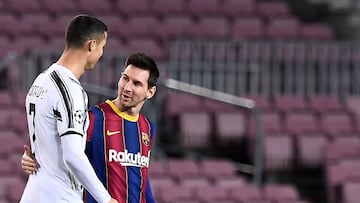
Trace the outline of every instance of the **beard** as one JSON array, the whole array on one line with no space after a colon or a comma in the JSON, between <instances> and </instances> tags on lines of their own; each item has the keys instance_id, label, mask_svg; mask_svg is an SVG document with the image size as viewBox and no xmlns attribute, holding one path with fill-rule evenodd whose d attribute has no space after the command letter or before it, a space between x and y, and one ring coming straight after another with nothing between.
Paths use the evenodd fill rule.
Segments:
<instances>
[{"instance_id":1,"label":"beard","mask_svg":"<svg viewBox=\"0 0 360 203\"><path fill-rule=\"evenodd\" d=\"M136 99L136 96L135 98L133 97L129 98L131 97L127 97L123 95L122 94L120 101L121 106L125 109L128 109L136 107L143 103L144 103L144 102L147 98L146 96L140 99Z\"/></svg>"}]
</instances>

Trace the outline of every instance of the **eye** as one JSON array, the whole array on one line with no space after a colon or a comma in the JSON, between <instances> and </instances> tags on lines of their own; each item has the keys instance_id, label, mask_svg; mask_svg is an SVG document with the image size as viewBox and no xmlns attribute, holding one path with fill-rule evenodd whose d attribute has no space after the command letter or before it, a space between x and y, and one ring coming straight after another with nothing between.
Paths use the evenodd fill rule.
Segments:
<instances>
[{"instance_id":1,"label":"eye","mask_svg":"<svg viewBox=\"0 0 360 203\"><path fill-rule=\"evenodd\" d=\"M127 82L128 80L129 82L129 78L125 76L123 76L122 79Z\"/></svg>"}]
</instances>

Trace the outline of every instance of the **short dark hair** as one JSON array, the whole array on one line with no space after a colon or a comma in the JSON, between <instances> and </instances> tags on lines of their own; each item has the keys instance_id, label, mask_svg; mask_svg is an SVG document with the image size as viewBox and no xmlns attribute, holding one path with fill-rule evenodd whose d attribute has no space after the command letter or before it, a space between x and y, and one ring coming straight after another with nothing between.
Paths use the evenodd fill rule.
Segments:
<instances>
[{"instance_id":1,"label":"short dark hair","mask_svg":"<svg viewBox=\"0 0 360 203\"><path fill-rule=\"evenodd\" d=\"M126 59L125 64L125 68L129 65L133 65L144 70L148 70L150 73L149 79L148 80L148 84L149 88L155 86L156 86L158 78L159 78L159 71L157 65L153 59L145 54L140 52L135 52L137 53L130 54Z\"/></svg>"},{"instance_id":2,"label":"short dark hair","mask_svg":"<svg viewBox=\"0 0 360 203\"><path fill-rule=\"evenodd\" d=\"M70 22L67 27L67 28L65 36L66 42L67 47L71 47L78 48L82 47L87 40L94 39L98 41L102 40L105 36L105 32L107 32L108 28L106 24L100 20L93 16L82 14L74 17Z\"/></svg>"}]
</instances>

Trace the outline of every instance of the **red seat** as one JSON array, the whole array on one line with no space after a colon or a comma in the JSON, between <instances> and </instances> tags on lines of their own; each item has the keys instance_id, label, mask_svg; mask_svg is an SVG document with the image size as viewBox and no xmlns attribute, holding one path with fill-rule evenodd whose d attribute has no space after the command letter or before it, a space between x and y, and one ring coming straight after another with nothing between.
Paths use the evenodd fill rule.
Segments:
<instances>
[{"instance_id":1,"label":"red seat","mask_svg":"<svg viewBox=\"0 0 360 203\"><path fill-rule=\"evenodd\" d=\"M14 13L20 14L33 13L40 12L42 8L41 7L40 2L37 0L32 1L22 0L13 0L11 1L7 1L7 8Z\"/></svg>"},{"instance_id":2,"label":"red seat","mask_svg":"<svg viewBox=\"0 0 360 203\"><path fill-rule=\"evenodd\" d=\"M21 179L16 179L8 183L7 188L7 196L10 202L19 202L24 189L26 184L25 180Z\"/></svg>"},{"instance_id":3,"label":"red seat","mask_svg":"<svg viewBox=\"0 0 360 203\"><path fill-rule=\"evenodd\" d=\"M340 136L344 136L349 133L353 133L355 131L350 115L347 113L342 112L340 113L334 113L328 112L330 113L324 113L321 118L320 122L321 126L329 135L333 137Z\"/></svg>"},{"instance_id":4,"label":"red seat","mask_svg":"<svg viewBox=\"0 0 360 203\"><path fill-rule=\"evenodd\" d=\"M164 203L171 203L183 201L183 202L193 200L193 196L191 188L187 188L186 186L180 185L175 185L173 186L167 186L161 187L161 189L159 191L159 200L157 201Z\"/></svg>"},{"instance_id":5,"label":"red seat","mask_svg":"<svg viewBox=\"0 0 360 203\"><path fill-rule=\"evenodd\" d=\"M334 40L335 38L334 34L330 27L324 24L303 24L301 28L300 33L301 37L306 40L316 40L327 41Z\"/></svg>"},{"instance_id":6,"label":"red seat","mask_svg":"<svg viewBox=\"0 0 360 203\"><path fill-rule=\"evenodd\" d=\"M277 1L261 1L257 3L257 8L256 8L258 15L264 18L284 17L291 17L291 15L292 15L288 6L286 2L284 1L279 1L281 0Z\"/></svg>"},{"instance_id":7,"label":"red seat","mask_svg":"<svg viewBox=\"0 0 360 203\"><path fill-rule=\"evenodd\" d=\"M8 199L8 202L19 202L21 195L25 185L25 180L20 177L14 174L7 176L0 176L0 196L4 198L4 199Z\"/></svg>"},{"instance_id":8,"label":"red seat","mask_svg":"<svg viewBox=\"0 0 360 203\"><path fill-rule=\"evenodd\" d=\"M345 110L345 107L337 96L310 96L308 99L308 103L309 107L313 112L321 114L323 113L332 112L340 112Z\"/></svg>"},{"instance_id":9,"label":"red seat","mask_svg":"<svg viewBox=\"0 0 360 203\"><path fill-rule=\"evenodd\" d=\"M297 190L294 185L288 184L267 184L269 185L265 185L263 193L264 193L265 197L275 202L282 201L300 200L300 196Z\"/></svg>"},{"instance_id":10,"label":"red seat","mask_svg":"<svg viewBox=\"0 0 360 203\"><path fill-rule=\"evenodd\" d=\"M153 37L154 30L154 26L158 24L159 24L159 22L157 18L153 15L144 15L140 16L132 16L125 21L125 25L126 29L121 28L117 28L123 30L121 34L119 29L118 33L126 39L145 37L149 38Z\"/></svg>"},{"instance_id":11,"label":"red seat","mask_svg":"<svg viewBox=\"0 0 360 203\"><path fill-rule=\"evenodd\" d=\"M297 155L299 163L301 166L309 168L318 168L322 166L325 162L325 149L327 145L330 141L328 137L325 134L321 133L310 133L308 134L296 136L296 143Z\"/></svg>"},{"instance_id":12,"label":"red seat","mask_svg":"<svg viewBox=\"0 0 360 203\"><path fill-rule=\"evenodd\" d=\"M54 22L54 21L48 14L44 13L40 13L32 14L34 13L30 13L28 14L24 14L19 20L19 25L23 27L23 32L21 33L16 34L16 36L33 35L38 35L43 37L47 37L51 35L49 35L48 26L51 27L51 24L55 23Z\"/></svg>"},{"instance_id":13,"label":"red seat","mask_svg":"<svg viewBox=\"0 0 360 203\"><path fill-rule=\"evenodd\" d=\"M0 58L2 58L6 56L6 55L10 53L10 50L12 45L12 41L6 36L0 36L0 43L3 48L1 49L0 50ZM1 15L0 14L0 19L1 19ZM1 31L1 27L0 29ZM1 20L0 21L1 23Z\"/></svg>"},{"instance_id":14,"label":"red seat","mask_svg":"<svg viewBox=\"0 0 360 203\"><path fill-rule=\"evenodd\" d=\"M67 15L69 14L73 15L73 13L75 13L77 8L76 1L68 0L60 0L62 1L54 0L43 0L42 3L43 9L52 14L54 14L59 17L63 15ZM64 31L65 29L65 27L61 29ZM70 18L67 19L70 20Z\"/></svg>"},{"instance_id":15,"label":"red seat","mask_svg":"<svg viewBox=\"0 0 360 203\"><path fill-rule=\"evenodd\" d=\"M233 200L241 202L254 202L259 203L269 203L272 201L266 199L262 194L262 192L261 188L255 185L243 185L242 187L238 188L234 188L230 190L230 196Z\"/></svg>"},{"instance_id":16,"label":"red seat","mask_svg":"<svg viewBox=\"0 0 360 203\"><path fill-rule=\"evenodd\" d=\"M269 19L269 21L265 29L266 29L265 33L268 38L276 40L280 40L297 39L299 36L300 30L299 32L300 26L300 22L296 19L292 17L289 17L285 18L273 18Z\"/></svg>"},{"instance_id":17,"label":"red seat","mask_svg":"<svg viewBox=\"0 0 360 203\"><path fill-rule=\"evenodd\" d=\"M245 141L246 129L247 124L246 120L246 116L243 111L236 110L238 111L224 112L218 112L215 116L216 142L219 146L226 146L227 144L236 142L237 143Z\"/></svg>"},{"instance_id":18,"label":"red seat","mask_svg":"<svg viewBox=\"0 0 360 203\"><path fill-rule=\"evenodd\" d=\"M286 112L284 113L291 112L295 112L295 111L299 112L303 112L308 110L308 107L304 97L300 96L281 95L279 95L274 97L274 102L275 108L282 112Z\"/></svg>"},{"instance_id":19,"label":"red seat","mask_svg":"<svg viewBox=\"0 0 360 203\"><path fill-rule=\"evenodd\" d=\"M198 164L197 165L196 161L187 159L169 159L168 162L168 174L172 177L176 178L179 180L180 180L185 177L201 177L203 176L200 172Z\"/></svg>"},{"instance_id":20,"label":"red seat","mask_svg":"<svg viewBox=\"0 0 360 203\"><path fill-rule=\"evenodd\" d=\"M210 112L216 114L220 112L225 111L229 112L230 111L235 111L239 109L234 105L219 101L211 99L203 99L201 102L204 109L206 109Z\"/></svg>"},{"instance_id":21,"label":"red seat","mask_svg":"<svg viewBox=\"0 0 360 203\"><path fill-rule=\"evenodd\" d=\"M262 129L262 133L264 137L264 140L267 135L285 134L284 122L282 117L280 113L276 112L272 111L274 112L265 112L260 115L260 122ZM250 154L254 154L255 138L257 136L256 125L254 117L252 116L249 121L248 136L248 153Z\"/></svg>"},{"instance_id":22,"label":"red seat","mask_svg":"<svg viewBox=\"0 0 360 203\"><path fill-rule=\"evenodd\" d=\"M345 181L350 180L359 180L360 176L358 172L360 169L360 159L344 159L339 162L339 163L327 166L326 169L327 191L329 202L332 203L339 202L340 199L341 201L341 191L338 190Z\"/></svg>"},{"instance_id":23,"label":"red seat","mask_svg":"<svg viewBox=\"0 0 360 203\"><path fill-rule=\"evenodd\" d=\"M106 1L88 0L77 0L77 6L79 10L86 13L90 13L94 15L111 12L112 8L110 1Z\"/></svg>"},{"instance_id":24,"label":"red seat","mask_svg":"<svg viewBox=\"0 0 360 203\"><path fill-rule=\"evenodd\" d=\"M1 33L5 35L13 36L17 34L21 29L19 26L19 20L17 16L10 13L0 13L0 25L1 23L0 29Z\"/></svg>"},{"instance_id":25,"label":"red seat","mask_svg":"<svg viewBox=\"0 0 360 203\"><path fill-rule=\"evenodd\" d=\"M138 51L143 52L152 57L156 60L160 61L164 61L167 57L165 52L161 45L158 42L151 38L133 38L129 40L128 39L128 44L126 46L129 51Z\"/></svg>"},{"instance_id":26,"label":"red seat","mask_svg":"<svg viewBox=\"0 0 360 203\"><path fill-rule=\"evenodd\" d=\"M241 19L244 16L253 16L254 13L256 8L256 1L254 0L240 0L242 1L236 0L225 0L221 3L220 8L220 12L221 14L231 18L237 19Z\"/></svg>"},{"instance_id":27,"label":"red seat","mask_svg":"<svg viewBox=\"0 0 360 203\"><path fill-rule=\"evenodd\" d=\"M355 203L360 202L360 198L359 194L360 188L360 181L358 180L347 180L342 184L341 191L341 197L342 197L340 201L344 203Z\"/></svg>"},{"instance_id":28,"label":"red seat","mask_svg":"<svg viewBox=\"0 0 360 203\"><path fill-rule=\"evenodd\" d=\"M322 130L319 126L319 120L313 112L288 112L285 116L284 123L285 121L285 127L287 131L295 135L303 135L307 133L315 132L319 132Z\"/></svg>"},{"instance_id":29,"label":"red seat","mask_svg":"<svg viewBox=\"0 0 360 203\"><path fill-rule=\"evenodd\" d=\"M284 171L289 170L293 168L294 154L294 147L293 140L292 136L286 133L265 133L264 136L264 152L265 170L272 172Z\"/></svg>"},{"instance_id":30,"label":"red seat","mask_svg":"<svg viewBox=\"0 0 360 203\"><path fill-rule=\"evenodd\" d=\"M123 15L130 16L136 16L149 13L150 9L150 1L148 0L118 0L120 1L116 1L115 8L117 11Z\"/></svg>"},{"instance_id":31,"label":"red seat","mask_svg":"<svg viewBox=\"0 0 360 203\"><path fill-rule=\"evenodd\" d=\"M2 90L0 90L0 105L3 106L12 106L14 101L13 100L11 97L11 95L10 91Z\"/></svg>"},{"instance_id":32,"label":"red seat","mask_svg":"<svg viewBox=\"0 0 360 203\"><path fill-rule=\"evenodd\" d=\"M151 187L152 192L156 199L157 199L158 196L160 196L160 190L164 187L170 187L174 186L178 184L172 177L168 176L155 176L157 177L151 176L149 174L149 179Z\"/></svg>"},{"instance_id":33,"label":"red seat","mask_svg":"<svg viewBox=\"0 0 360 203\"><path fill-rule=\"evenodd\" d=\"M197 199L204 203L209 203L220 202L225 201L230 199L227 194L227 190L224 188L212 185L208 185L201 188L197 188L199 189L195 190L196 198Z\"/></svg>"},{"instance_id":34,"label":"red seat","mask_svg":"<svg viewBox=\"0 0 360 203\"><path fill-rule=\"evenodd\" d=\"M360 110L359 105L360 107L360 97L358 96L349 96L345 98L344 103L345 107L349 113L350 112L354 117L354 119L356 130L360 130Z\"/></svg>"},{"instance_id":35,"label":"red seat","mask_svg":"<svg viewBox=\"0 0 360 203\"><path fill-rule=\"evenodd\" d=\"M188 16L182 15L177 15L173 16L171 15L163 19L162 23L157 25L154 25L154 29L159 30L159 32L154 32L154 35L159 38L165 41L170 40L176 38L181 38L188 37L189 35L189 31L193 24L194 23L192 18Z\"/></svg>"},{"instance_id":36,"label":"red seat","mask_svg":"<svg viewBox=\"0 0 360 203\"><path fill-rule=\"evenodd\" d=\"M236 176L236 170L234 165L230 160L224 159L203 159L200 164L200 169L204 175L211 179L215 180L216 179L221 179L225 177L232 177Z\"/></svg>"},{"instance_id":37,"label":"red seat","mask_svg":"<svg viewBox=\"0 0 360 203\"><path fill-rule=\"evenodd\" d=\"M225 177L216 178L214 184L220 187L225 188L229 190L238 189L247 184L248 184L248 180L241 176L227 176Z\"/></svg>"},{"instance_id":38,"label":"red seat","mask_svg":"<svg viewBox=\"0 0 360 203\"><path fill-rule=\"evenodd\" d=\"M260 18L256 17L246 17L244 18L237 18L234 22L231 27L231 38L234 39L238 40L253 39L260 39L264 37L264 28L265 26L263 22Z\"/></svg>"},{"instance_id":39,"label":"red seat","mask_svg":"<svg viewBox=\"0 0 360 203\"><path fill-rule=\"evenodd\" d=\"M164 101L164 112L166 116L167 114L166 118L174 116L178 114L184 110L192 110L199 109L201 106L200 102L200 98L194 95L178 92L168 91L165 96Z\"/></svg>"},{"instance_id":40,"label":"red seat","mask_svg":"<svg viewBox=\"0 0 360 203\"><path fill-rule=\"evenodd\" d=\"M28 53L28 52L33 50L34 49L44 49L42 48L46 47L46 41L42 38L38 36L34 35L35 36L30 35L29 36L25 36L17 37L12 46L13 50L20 54L23 54Z\"/></svg>"},{"instance_id":41,"label":"red seat","mask_svg":"<svg viewBox=\"0 0 360 203\"><path fill-rule=\"evenodd\" d=\"M185 176L180 179L179 184L186 187L191 189L194 191L201 189L207 186L212 185L211 181L205 176L199 175L195 176Z\"/></svg>"},{"instance_id":42,"label":"red seat","mask_svg":"<svg viewBox=\"0 0 360 203\"><path fill-rule=\"evenodd\" d=\"M0 149L0 155L2 155L4 157L9 156L13 153L22 153L23 149L24 141L26 139L21 136L23 135L19 135L14 131L6 130L8 131L0 131L0 143L2 143Z\"/></svg>"},{"instance_id":43,"label":"red seat","mask_svg":"<svg viewBox=\"0 0 360 203\"><path fill-rule=\"evenodd\" d=\"M109 37L107 40L106 46L105 50L106 48L106 54L112 52L117 52L115 53L123 52L123 50L125 46L123 42L117 38L115 37Z\"/></svg>"},{"instance_id":44,"label":"red seat","mask_svg":"<svg viewBox=\"0 0 360 203\"><path fill-rule=\"evenodd\" d=\"M274 105L272 100L269 96L263 95L244 95L243 97L250 99L254 101L255 101L255 106L260 109L260 111L264 113L267 112L272 112L274 109Z\"/></svg>"},{"instance_id":45,"label":"red seat","mask_svg":"<svg viewBox=\"0 0 360 203\"><path fill-rule=\"evenodd\" d=\"M360 144L358 143L348 143L334 142L330 142L332 143L328 143L325 147L325 156L326 166L329 166L337 163L346 158L351 159L355 159L355 158L360 156Z\"/></svg>"},{"instance_id":46,"label":"red seat","mask_svg":"<svg viewBox=\"0 0 360 203\"><path fill-rule=\"evenodd\" d=\"M199 17L211 15L215 15L219 13L219 11L218 10L220 5L218 0L189 0L189 1L186 6L186 8L185 10L191 15L197 17Z\"/></svg>"},{"instance_id":47,"label":"red seat","mask_svg":"<svg viewBox=\"0 0 360 203\"><path fill-rule=\"evenodd\" d=\"M153 13L162 17L166 19L168 16L173 15L179 15L184 13L185 11L185 5L186 1L184 0L174 0L170 1L166 0L153 0L150 6Z\"/></svg>"},{"instance_id":48,"label":"red seat","mask_svg":"<svg viewBox=\"0 0 360 203\"><path fill-rule=\"evenodd\" d=\"M193 24L193 27L189 30L189 34L193 37L198 38L207 38L220 39L228 36L230 26L227 19L224 17L219 17L215 16L217 17L202 17L197 23Z\"/></svg>"},{"instance_id":49,"label":"red seat","mask_svg":"<svg viewBox=\"0 0 360 203\"><path fill-rule=\"evenodd\" d=\"M158 160L152 160L151 163L151 169L148 170L149 177L158 177L167 176L167 165L166 161Z\"/></svg>"},{"instance_id":50,"label":"red seat","mask_svg":"<svg viewBox=\"0 0 360 203\"><path fill-rule=\"evenodd\" d=\"M209 148L212 144L211 137L212 133L212 129L211 116L207 111L191 112L183 111L185 112L180 113L179 118L179 131L181 142L181 147L185 149L202 149Z\"/></svg>"}]
</instances>

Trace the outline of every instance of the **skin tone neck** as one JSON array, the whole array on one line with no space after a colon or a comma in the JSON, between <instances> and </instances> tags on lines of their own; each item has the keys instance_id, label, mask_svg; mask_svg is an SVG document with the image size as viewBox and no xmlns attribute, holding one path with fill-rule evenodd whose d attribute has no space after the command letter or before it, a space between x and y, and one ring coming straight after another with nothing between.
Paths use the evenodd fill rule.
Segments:
<instances>
[{"instance_id":1,"label":"skin tone neck","mask_svg":"<svg viewBox=\"0 0 360 203\"><path fill-rule=\"evenodd\" d=\"M87 61L87 51L82 48L81 49L69 48L70 49L65 49L58 61L55 63L62 66L68 69L74 74L77 79L79 79L83 73L84 73Z\"/></svg>"},{"instance_id":2,"label":"skin tone neck","mask_svg":"<svg viewBox=\"0 0 360 203\"><path fill-rule=\"evenodd\" d=\"M141 110L141 108L142 108L145 101L142 102L137 105L138 106L132 107L126 107L122 105L120 100L119 96L115 98L112 102L118 107L120 111L125 113L131 116L137 116Z\"/></svg>"}]
</instances>

